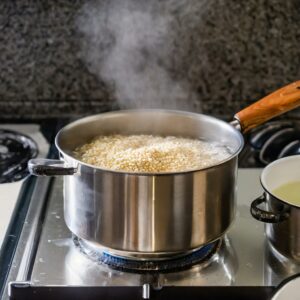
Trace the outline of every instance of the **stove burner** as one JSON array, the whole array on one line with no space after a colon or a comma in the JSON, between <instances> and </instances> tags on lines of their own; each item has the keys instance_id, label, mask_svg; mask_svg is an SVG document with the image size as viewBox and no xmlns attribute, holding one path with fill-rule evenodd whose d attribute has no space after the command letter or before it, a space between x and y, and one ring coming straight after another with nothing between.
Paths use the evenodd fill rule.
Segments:
<instances>
[{"instance_id":1,"label":"stove burner","mask_svg":"<svg viewBox=\"0 0 300 300\"><path fill-rule=\"evenodd\" d=\"M37 156L38 152L36 143L32 139L27 136L17 132L8 130L0 129L0 183L4 183L13 182L20 180L25 177L29 174L27 170L27 164L28 160Z\"/></svg>"},{"instance_id":2,"label":"stove burner","mask_svg":"<svg viewBox=\"0 0 300 300\"><path fill-rule=\"evenodd\" d=\"M251 133L249 138L249 142L254 152L255 159L264 166L268 164L277 159L288 156L300 154L300 132L299 127L297 128L296 124L292 122L276 121L278 122L270 122L265 124L256 130Z\"/></svg>"},{"instance_id":3,"label":"stove burner","mask_svg":"<svg viewBox=\"0 0 300 300\"><path fill-rule=\"evenodd\" d=\"M155 260L135 260L135 259L112 255L109 253L104 251L92 249L87 246L84 241L79 238L74 236L73 240L76 246L79 247L80 251L96 262L108 265L111 268L119 271L142 274L143 273L168 273L180 271L185 270L197 264L203 263L208 261L219 249L221 245L222 241L220 240L211 243L204 246L199 249L194 251L178 257L165 259Z\"/></svg>"}]
</instances>

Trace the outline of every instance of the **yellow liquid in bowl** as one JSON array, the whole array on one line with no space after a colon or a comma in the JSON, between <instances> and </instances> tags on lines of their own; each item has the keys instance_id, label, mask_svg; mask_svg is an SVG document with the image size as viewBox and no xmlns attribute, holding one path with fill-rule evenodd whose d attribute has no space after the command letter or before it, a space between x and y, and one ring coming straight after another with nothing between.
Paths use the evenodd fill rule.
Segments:
<instances>
[{"instance_id":1,"label":"yellow liquid in bowl","mask_svg":"<svg viewBox=\"0 0 300 300\"><path fill-rule=\"evenodd\" d=\"M296 181L298 182L290 182L282 185L272 191L273 195L274 195L278 198L290 204L295 205L300 207L300 181Z\"/></svg>"}]
</instances>

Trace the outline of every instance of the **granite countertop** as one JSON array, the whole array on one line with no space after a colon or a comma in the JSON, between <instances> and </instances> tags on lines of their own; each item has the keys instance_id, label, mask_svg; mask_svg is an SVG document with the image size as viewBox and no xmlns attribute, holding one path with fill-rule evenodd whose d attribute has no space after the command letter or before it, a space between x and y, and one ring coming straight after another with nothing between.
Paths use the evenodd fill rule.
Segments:
<instances>
[{"instance_id":1,"label":"granite countertop","mask_svg":"<svg viewBox=\"0 0 300 300\"><path fill-rule=\"evenodd\" d=\"M193 0L177 2L173 0L165 0L162 12L173 17L173 28L174 42L171 49L172 57L165 66L171 77L177 80L184 79L196 96L192 105L195 111L200 111L229 119L238 110L276 88L300 78L300 49L299 45L300 35L299 27L300 7L299 1L295 0L282 1L278 0L250 0L246 2L218 0ZM87 3L102 12L109 1L66 1L3 0L0 4L0 51L1 55L0 74L0 118L9 118L19 116L32 118L83 115L117 108L113 83L105 82L90 69L82 58L82 36L76 22L83 5Z\"/></svg>"}]
</instances>

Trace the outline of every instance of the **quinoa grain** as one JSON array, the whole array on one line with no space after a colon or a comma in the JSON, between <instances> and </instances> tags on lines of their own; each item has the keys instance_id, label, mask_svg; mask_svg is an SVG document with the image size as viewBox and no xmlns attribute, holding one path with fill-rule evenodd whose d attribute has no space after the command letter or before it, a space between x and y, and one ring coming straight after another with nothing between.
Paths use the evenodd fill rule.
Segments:
<instances>
[{"instance_id":1,"label":"quinoa grain","mask_svg":"<svg viewBox=\"0 0 300 300\"><path fill-rule=\"evenodd\" d=\"M152 173L153 172L178 172L204 168L217 163L229 157L230 153L227 147L213 142L209 142L193 139L170 136L165 137L149 135L116 135L100 136L95 138L91 142L76 148L74 154L77 159L88 164L102 168L119 171Z\"/></svg>"}]
</instances>

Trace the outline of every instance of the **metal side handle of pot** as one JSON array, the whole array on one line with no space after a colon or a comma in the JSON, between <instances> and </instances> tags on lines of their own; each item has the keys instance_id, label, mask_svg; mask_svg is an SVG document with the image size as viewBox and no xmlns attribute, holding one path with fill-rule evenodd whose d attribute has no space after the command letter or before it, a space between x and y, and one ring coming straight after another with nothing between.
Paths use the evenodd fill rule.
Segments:
<instances>
[{"instance_id":1,"label":"metal side handle of pot","mask_svg":"<svg viewBox=\"0 0 300 300\"><path fill-rule=\"evenodd\" d=\"M66 165L64 161L52 159L48 159L36 158L38 159L33 159L29 160L28 165L28 167L30 174L37 176L42 176L71 175L75 174L77 172L77 168L75 167L70 166Z\"/></svg>"},{"instance_id":2,"label":"metal side handle of pot","mask_svg":"<svg viewBox=\"0 0 300 300\"><path fill-rule=\"evenodd\" d=\"M275 212L269 211L259 208L260 205L265 204L266 204L266 192L252 202L250 210L251 214L256 220L261 221L267 223L278 223L287 220L289 217L289 213L285 211L279 212Z\"/></svg>"}]
</instances>

